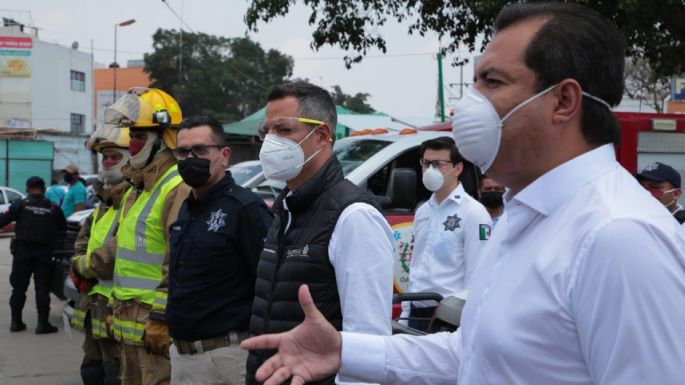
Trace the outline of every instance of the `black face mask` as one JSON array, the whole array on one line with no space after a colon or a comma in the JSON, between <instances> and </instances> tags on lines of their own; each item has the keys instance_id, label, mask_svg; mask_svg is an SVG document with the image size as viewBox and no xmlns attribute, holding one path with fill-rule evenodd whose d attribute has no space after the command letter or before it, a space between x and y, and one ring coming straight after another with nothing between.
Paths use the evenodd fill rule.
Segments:
<instances>
[{"instance_id":1,"label":"black face mask","mask_svg":"<svg viewBox=\"0 0 685 385\"><path fill-rule=\"evenodd\" d=\"M481 192L481 196L480 201L484 206L491 209L495 209L503 205L503 192L491 191Z\"/></svg>"},{"instance_id":2,"label":"black face mask","mask_svg":"<svg viewBox=\"0 0 685 385\"><path fill-rule=\"evenodd\" d=\"M65 173L63 178L66 183L70 184L75 181L75 175L70 173Z\"/></svg>"},{"instance_id":3,"label":"black face mask","mask_svg":"<svg viewBox=\"0 0 685 385\"><path fill-rule=\"evenodd\" d=\"M211 161L207 159L193 157L178 161L178 170L185 183L194 188L202 187L209 179L211 175L210 168Z\"/></svg>"}]
</instances>

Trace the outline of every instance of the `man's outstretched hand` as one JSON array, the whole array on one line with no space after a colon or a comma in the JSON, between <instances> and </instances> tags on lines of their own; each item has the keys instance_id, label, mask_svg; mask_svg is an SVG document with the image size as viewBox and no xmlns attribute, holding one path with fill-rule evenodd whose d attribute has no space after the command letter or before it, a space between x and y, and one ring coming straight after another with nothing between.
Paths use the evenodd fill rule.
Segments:
<instances>
[{"instance_id":1,"label":"man's outstretched hand","mask_svg":"<svg viewBox=\"0 0 685 385\"><path fill-rule=\"evenodd\" d=\"M306 285L299 287L298 298L305 315L304 321L294 329L284 333L262 335L244 340L241 344L241 348L250 350L271 349L278 349L277 353L266 361L256 372L256 380L264 381L264 385L278 385L292 377L291 385L302 385L307 382L315 381L336 374L341 367L342 336L325 318L317 309Z\"/></svg>"}]
</instances>

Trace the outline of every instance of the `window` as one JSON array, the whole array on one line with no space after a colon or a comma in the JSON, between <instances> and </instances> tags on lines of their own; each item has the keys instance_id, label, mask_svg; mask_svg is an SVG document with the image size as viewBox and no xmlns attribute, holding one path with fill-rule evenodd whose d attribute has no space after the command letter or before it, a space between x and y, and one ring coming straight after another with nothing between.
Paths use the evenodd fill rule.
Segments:
<instances>
[{"instance_id":1,"label":"window","mask_svg":"<svg viewBox=\"0 0 685 385\"><path fill-rule=\"evenodd\" d=\"M2 190L0 190L0 205L2 205L6 204L6 202L4 194L3 195Z\"/></svg>"},{"instance_id":2,"label":"window","mask_svg":"<svg viewBox=\"0 0 685 385\"><path fill-rule=\"evenodd\" d=\"M10 190L5 190L5 192L7 196L7 201L11 203L15 203L14 202L22 199L23 197L18 193L14 191Z\"/></svg>"},{"instance_id":3,"label":"window","mask_svg":"<svg viewBox=\"0 0 685 385\"><path fill-rule=\"evenodd\" d=\"M71 70L71 77L70 75L71 83L71 90L75 91L84 92L85 92L85 74L86 73L77 71Z\"/></svg>"},{"instance_id":4,"label":"window","mask_svg":"<svg viewBox=\"0 0 685 385\"><path fill-rule=\"evenodd\" d=\"M84 131L85 125L85 115L72 113L70 121L71 121L71 133L76 134L83 134L85 130Z\"/></svg>"},{"instance_id":5,"label":"window","mask_svg":"<svg viewBox=\"0 0 685 385\"><path fill-rule=\"evenodd\" d=\"M333 151L342 165L344 175L346 176L364 162L391 143L390 141L376 140L357 140L359 141L337 142Z\"/></svg>"}]
</instances>

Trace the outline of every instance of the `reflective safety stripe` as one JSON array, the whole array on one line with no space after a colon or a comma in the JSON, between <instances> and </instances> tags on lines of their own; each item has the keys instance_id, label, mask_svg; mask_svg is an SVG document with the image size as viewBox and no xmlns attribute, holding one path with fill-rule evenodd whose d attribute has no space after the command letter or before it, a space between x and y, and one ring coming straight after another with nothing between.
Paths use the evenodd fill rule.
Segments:
<instances>
[{"instance_id":1,"label":"reflective safety stripe","mask_svg":"<svg viewBox=\"0 0 685 385\"><path fill-rule=\"evenodd\" d=\"M114 276L114 283L116 286L128 288L132 289L147 290L154 291L159 284L158 280L135 277Z\"/></svg>"},{"instance_id":2,"label":"reflective safety stripe","mask_svg":"<svg viewBox=\"0 0 685 385\"><path fill-rule=\"evenodd\" d=\"M117 220L116 220L118 216L115 212L112 222L108 231L106 235L105 240L108 241L114 234L115 229L117 228L118 222ZM112 210L114 209L112 208L111 208Z\"/></svg>"},{"instance_id":3,"label":"reflective safety stripe","mask_svg":"<svg viewBox=\"0 0 685 385\"><path fill-rule=\"evenodd\" d=\"M96 319L92 319L92 324L91 322L92 328L92 334L95 336L102 338L108 338L109 336L107 331L107 327L106 323Z\"/></svg>"},{"instance_id":4,"label":"reflective safety stripe","mask_svg":"<svg viewBox=\"0 0 685 385\"><path fill-rule=\"evenodd\" d=\"M146 248L146 222L151 212L153 206L159 196L164 185L179 174L176 168L166 176L153 192L142 211L140 213L136 225L136 241L137 251L145 252Z\"/></svg>"},{"instance_id":5,"label":"reflective safety stripe","mask_svg":"<svg viewBox=\"0 0 685 385\"><path fill-rule=\"evenodd\" d=\"M99 280L98 283L98 285L108 289L111 289L113 285L113 281L111 280Z\"/></svg>"},{"instance_id":6,"label":"reflective safety stripe","mask_svg":"<svg viewBox=\"0 0 685 385\"><path fill-rule=\"evenodd\" d=\"M152 304L153 309L158 310L163 310L166 308L167 302L167 296L168 296L166 292L157 291L155 294L155 299L153 305Z\"/></svg>"},{"instance_id":7,"label":"reflective safety stripe","mask_svg":"<svg viewBox=\"0 0 685 385\"><path fill-rule=\"evenodd\" d=\"M159 265L163 263L164 259L164 255L162 254L149 253L143 250L135 250L135 251L122 248L119 249L118 258L124 259L132 262L145 263Z\"/></svg>"},{"instance_id":8,"label":"reflective safety stripe","mask_svg":"<svg viewBox=\"0 0 685 385\"><path fill-rule=\"evenodd\" d=\"M125 321L115 317L113 320L113 331L116 338L124 342L131 343L135 343L139 344L142 343L142 337L144 332L145 324L139 323L132 321Z\"/></svg>"},{"instance_id":9,"label":"reflective safety stripe","mask_svg":"<svg viewBox=\"0 0 685 385\"><path fill-rule=\"evenodd\" d=\"M81 276L86 276L87 274L86 273L88 265L87 263L89 259L86 255L81 255L77 257L77 262L76 266L78 270L79 274L83 275Z\"/></svg>"},{"instance_id":10,"label":"reflective safety stripe","mask_svg":"<svg viewBox=\"0 0 685 385\"><path fill-rule=\"evenodd\" d=\"M84 329L86 313L85 311L75 309L74 308L73 313L71 320L71 326L78 329Z\"/></svg>"},{"instance_id":11,"label":"reflective safety stripe","mask_svg":"<svg viewBox=\"0 0 685 385\"><path fill-rule=\"evenodd\" d=\"M136 200L126 214L121 212L119 222L120 230L117 236L117 254L115 262L114 283L113 293L117 299L124 300L135 298L145 304L158 306L164 309L165 303L156 303L155 291L162 278L162 265L164 261L166 245L161 219L163 215L163 201L168 193L182 182L176 166L172 166L150 192L143 192ZM129 190L124 198L124 203L128 198Z\"/></svg>"}]
</instances>

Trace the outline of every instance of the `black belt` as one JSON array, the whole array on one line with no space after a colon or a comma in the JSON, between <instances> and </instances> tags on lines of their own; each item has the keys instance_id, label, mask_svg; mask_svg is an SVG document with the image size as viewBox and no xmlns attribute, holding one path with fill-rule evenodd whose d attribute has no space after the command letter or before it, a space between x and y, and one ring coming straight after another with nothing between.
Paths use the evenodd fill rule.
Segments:
<instances>
[{"instance_id":1,"label":"black belt","mask_svg":"<svg viewBox=\"0 0 685 385\"><path fill-rule=\"evenodd\" d=\"M193 341L174 340L174 344L179 354L195 354L213 350L234 345L236 346L249 335L247 332L239 331L231 331L225 335L201 340Z\"/></svg>"}]
</instances>

